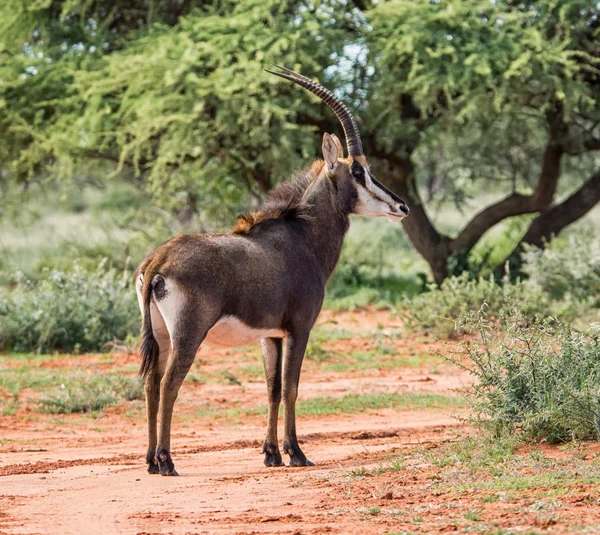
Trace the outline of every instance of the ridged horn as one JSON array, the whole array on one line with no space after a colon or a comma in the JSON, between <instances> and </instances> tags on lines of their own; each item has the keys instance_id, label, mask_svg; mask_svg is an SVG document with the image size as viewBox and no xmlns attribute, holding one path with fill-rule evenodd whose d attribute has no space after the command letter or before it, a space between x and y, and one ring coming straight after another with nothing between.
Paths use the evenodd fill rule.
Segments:
<instances>
[{"instance_id":1,"label":"ridged horn","mask_svg":"<svg viewBox=\"0 0 600 535\"><path fill-rule=\"evenodd\" d=\"M270 73L295 83L305 88L320 98L334 112L341 123L343 128L348 148L348 152L350 156L363 156L363 151L362 144L358 128L353 116L347 107L330 91L318 83L308 78L285 67L276 64L275 66L285 72L277 72L266 69L265 70Z\"/></svg>"}]
</instances>

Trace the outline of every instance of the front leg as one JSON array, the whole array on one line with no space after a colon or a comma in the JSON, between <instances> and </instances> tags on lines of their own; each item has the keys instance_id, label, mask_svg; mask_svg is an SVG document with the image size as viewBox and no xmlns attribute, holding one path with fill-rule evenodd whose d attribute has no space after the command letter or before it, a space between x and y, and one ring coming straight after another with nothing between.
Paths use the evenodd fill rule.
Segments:
<instances>
[{"instance_id":1,"label":"front leg","mask_svg":"<svg viewBox=\"0 0 600 535\"><path fill-rule=\"evenodd\" d=\"M283 389L284 411L284 437L283 446L284 452L290 455L290 466L313 466L314 464L306 458L298 443L296 432L295 417L295 406L297 398L299 381L302 364L309 336L309 331L305 332L297 332L289 333L286 339L286 350L283 365Z\"/></svg>"},{"instance_id":2,"label":"front leg","mask_svg":"<svg viewBox=\"0 0 600 535\"><path fill-rule=\"evenodd\" d=\"M281 370L282 370L282 338L268 338L261 340L261 346L268 393L268 415L267 432L263 447L263 453L265 454L264 463L267 466L284 466L278 445L277 432L277 424L279 408L281 400L282 384Z\"/></svg>"}]
</instances>

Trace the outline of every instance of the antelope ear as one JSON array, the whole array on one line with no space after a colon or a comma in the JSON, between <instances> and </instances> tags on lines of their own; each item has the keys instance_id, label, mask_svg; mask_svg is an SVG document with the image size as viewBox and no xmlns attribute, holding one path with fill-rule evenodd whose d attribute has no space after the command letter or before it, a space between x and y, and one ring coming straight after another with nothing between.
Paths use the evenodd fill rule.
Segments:
<instances>
[{"instance_id":1,"label":"antelope ear","mask_svg":"<svg viewBox=\"0 0 600 535\"><path fill-rule=\"evenodd\" d=\"M338 158L344 158L344 151L343 146L341 142L338 137L335 134L331 134L331 137L336 145L338 149Z\"/></svg>"},{"instance_id":2,"label":"antelope ear","mask_svg":"<svg viewBox=\"0 0 600 535\"><path fill-rule=\"evenodd\" d=\"M334 170L338 163L339 152L338 146L333 138L329 133L325 133L323 139L322 149L324 158L330 171Z\"/></svg>"}]
</instances>

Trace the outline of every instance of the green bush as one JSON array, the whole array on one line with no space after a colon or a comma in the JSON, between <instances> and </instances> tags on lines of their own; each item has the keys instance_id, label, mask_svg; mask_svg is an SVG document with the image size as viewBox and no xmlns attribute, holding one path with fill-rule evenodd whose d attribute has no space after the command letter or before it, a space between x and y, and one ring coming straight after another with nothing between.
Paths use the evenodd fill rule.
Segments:
<instances>
[{"instance_id":1,"label":"green bush","mask_svg":"<svg viewBox=\"0 0 600 535\"><path fill-rule=\"evenodd\" d=\"M90 412L100 410L121 401L130 401L144 398L141 379L121 376L107 375L100 375L92 377L81 377L77 376L70 379L57 394L44 396L39 401L39 409L43 412L61 414L66 414L76 412Z\"/></svg>"},{"instance_id":2,"label":"green bush","mask_svg":"<svg viewBox=\"0 0 600 535\"><path fill-rule=\"evenodd\" d=\"M69 271L46 271L44 279L36 283L21 276L13 289L0 294L0 350L50 352L54 350L83 351L99 351L108 342L115 340L124 340L139 330L139 311L132 283L132 274L128 269L118 273L115 269L106 269L106 262L102 262L90 273L76 263Z\"/></svg>"},{"instance_id":3,"label":"green bush","mask_svg":"<svg viewBox=\"0 0 600 535\"><path fill-rule=\"evenodd\" d=\"M600 306L600 237L597 230L588 228L570 234L564 238L553 240L544 251L534 247L528 247L523 255L524 264L522 269L527 276L526 283L528 287L542 291L554 300L563 300L584 303L591 307L596 308Z\"/></svg>"},{"instance_id":4,"label":"green bush","mask_svg":"<svg viewBox=\"0 0 600 535\"><path fill-rule=\"evenodd\" d=\"M368 220L356 218L352 220L352 225L347 237L337 266L327 286L325 307L332 309L351 309L368 305L393 306L406 295L414 295L422 290L421 270L426 271L426 265L411 246L406 235L401 228L385 221Z\"/></svg>"},{"instance_id":5,"label":"green bush","mask_svg":"<svg viewBox=\"0 0 600 535\"><path fill-rule=\"evenodd\" d=\"M472 278L470 273L464 272L459 276L447 278L440 287L431 284L428 291L406 301L404 315L409 327L434 333L439 336L447 336L457 332L457 320L469 312L475 312L485 304L487 315L497 317L501 309L510 303L519 302L519 312L527 317L539 319L552 316L565 321L571 321L600 307L600 240L593 229L570 234L567 238L555 239L544 250L529 246L523 255L523 265L524 279L511 284L506 281L499 285L491 275L486 278ZM462 330L469 328L463 324Z\"/></svg>"},{"instance_id":6,"label":"green bush","mask_svg":"<svg viewBox=\"0 0 600 535\"><path fill-rule=\"evenodd\" d=\"M478 310L485 301L491 309L495 307L497 302L501 300L503 291L493 278L487 278L470 279L469 273L465 272L459 276L447 278L439 288L432 284L428 291L414 297L407 301L406 310L403 314L410 329L420 329L442 336L446 336L454 332L456 321L466 313L473 310Z\"/></svg>"},{"instance_id":7,"label":"green bush","mask_svg":"<svg viewBox=\"0 0 600 535\"><path fill-rule=\"evenodd\" d=\"M600 324L593 325L586 333L579 332L552 319L531 321L521 315L514 305L502 310L500 319L503 329L498 330L498 326L482 311L469 315L464 322L469 329L478 332L478 338L460 346L462 350L450 359L474 375L478 380L465 391L474 411L473 421L498 436L519 431L527 438L549 441L576 439L600 439Z\"/></svg>"}]
</instances>

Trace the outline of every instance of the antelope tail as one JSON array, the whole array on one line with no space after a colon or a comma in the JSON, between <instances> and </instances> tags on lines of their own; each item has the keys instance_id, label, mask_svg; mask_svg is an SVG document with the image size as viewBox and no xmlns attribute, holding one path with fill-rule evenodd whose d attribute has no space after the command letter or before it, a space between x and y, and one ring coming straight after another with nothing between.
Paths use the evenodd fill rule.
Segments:
<instances>
[{"instance_id":1,"label":"antelope tail","mask_svg":"<svg viewBox=\"0 0 600 535\"><path fill-rule=\"evenodd\" d=\"M141 334L141 344L140 351L142 358L139 374L144 378L154 372L159 356L159 346L154 336L152 327L150 307L153 290L153 274L147 272L144 281L142 290L143 310L143 316Z\"/></svg>"}]
</instances>

